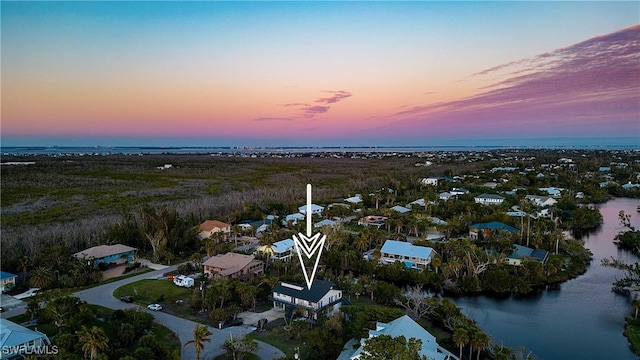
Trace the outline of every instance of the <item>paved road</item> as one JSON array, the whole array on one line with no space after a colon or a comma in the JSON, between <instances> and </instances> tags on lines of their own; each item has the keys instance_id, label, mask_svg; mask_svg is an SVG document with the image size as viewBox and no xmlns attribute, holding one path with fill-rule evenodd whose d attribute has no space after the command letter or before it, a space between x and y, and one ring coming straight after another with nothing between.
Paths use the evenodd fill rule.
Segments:
<instances>
[{"instance_id":1,"label":"paved road","mask_svg":"<svg viewBox=\"0 0 640 360\"><path fill-rule=\"evenodd\" d=\"M145 279L157 279L162 278L162 274L175 269L179 265L175 265L170 267L110 283L75 293L75 295L89 303L104 306L113 309L119 309L134 308L138 305L124 303L113 297L113 291L118 288L126 284ZM246 325L220 329L209 327L209 329L213 334L211 337L211 343L206 343L204 349L202 356L203 359L209 359L224 353L221 346L231 333L235 338L252 332L256 328ZM162 312L155 312L144 309L155 316L157 322L167 327L177 334L182 345L193 338L193 329L197 323ZM268 360L285 356L282 351L271 345L262 342L258 342L259 346L257 354L261 359ZM181 359L196 359L195 351L193 345L186 348L182 348L181 355Z\"/></svg>"}]
</instances>

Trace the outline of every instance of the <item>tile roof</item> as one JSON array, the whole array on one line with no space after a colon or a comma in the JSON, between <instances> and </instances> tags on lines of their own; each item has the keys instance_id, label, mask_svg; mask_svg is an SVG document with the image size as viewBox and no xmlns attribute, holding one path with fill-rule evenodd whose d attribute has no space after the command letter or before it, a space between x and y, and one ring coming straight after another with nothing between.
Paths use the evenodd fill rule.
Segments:
<instances>
[{"instance_id":1,"label":"tile roof","mask_svg":"<svg viewBox=\"0 0 640 360\"><path fill-rule=\"evenodd\" d=\"M416 246L411 243L393 240L386 240L384 244L381 249L381 253L387 253L401 255L408 257L422 258L426 259L430 257L432 250L430 247Z\"/></svg>"},{"instance_id":2,"label":"tile roof","mask_svg":"<svg viewBox=\"0 0 640 360\"><path fill-rule=\"evenodd\" d=\"M253 256L229 252L225 254L220 254L213 256L206 260L203 264L205 266L209 266L219 268L223 270L219 273L225 276L236 272L240 270L248 265L256 259Z\"/></svg>"},{"instance_id":3,"label":"tile roof","mask_svg":"<svg viewBox=\"0 0 640 360\"><path fill-rule=\"evenodd\" d=\"M115 244L113 245L102 245L96 246L86 249L74 254L75 257L82 258L93 258L98 259L114 255L125 253L132 251L136 251L138 249L121 244Z\"/></svg>"},{"instance_id":4,"label":"tile roof","mask_svg":"<svg viewBox=\"0 0 640 360\"><path fill-rule=\"evenodd\" d=\"M216 220L207 220L200 224L199 229L202 231L211 231L215 229L216 228L223 229L231 226L232 225Z\"/></svg>"},{"instance_id":5,"label":"tile roof","mask_svg":"<svg viewBox=\"0 0 640 360\"><path fill-rule=\"evenodd\" d=\"M275 292L286 295L316 303L324 297L329 291L333 289L334 284L329 281L315 279L310 290L306 286L295 284L280 282L274 287L273 292Z\"/></svg>"}]
</instances>

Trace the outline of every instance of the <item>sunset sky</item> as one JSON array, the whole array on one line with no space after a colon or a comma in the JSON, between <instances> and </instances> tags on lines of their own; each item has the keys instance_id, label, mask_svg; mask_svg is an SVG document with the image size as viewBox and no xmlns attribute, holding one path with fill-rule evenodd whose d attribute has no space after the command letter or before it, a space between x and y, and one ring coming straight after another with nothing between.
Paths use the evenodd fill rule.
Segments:
<instances>
[{"instance_id":1,"label":"sunset sky","mask_svg":"<svg viewBox=\"0 0 640 360\"><path fill-rule=\"evenodd\" d=\"M547 143L606 141L640 145L640 2L139 2L1 2L1 146L66 145L229 146L239 145L326 146L466 144L496 141Z\"/></svg>"}]
</instances>

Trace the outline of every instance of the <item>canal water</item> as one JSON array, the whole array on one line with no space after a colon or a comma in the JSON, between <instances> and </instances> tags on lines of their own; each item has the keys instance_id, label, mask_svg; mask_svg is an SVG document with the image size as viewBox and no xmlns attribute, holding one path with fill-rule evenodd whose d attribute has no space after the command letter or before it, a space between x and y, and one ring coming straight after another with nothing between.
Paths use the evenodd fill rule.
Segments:
<instances>
[{"instance_id":1,"label":"canal water","mask_svg":"<svg viewBox=\"0 0 640 360\"><path fill-rule=\"evenodd\" d=\"M484 296L476 297L462 297L454 300L466 315L476 320L479 326L490 335L495 343L515 348L523 346L539 360L570 359L614 359L619 360L639 358L631 352L627 341L623 334L624 320L632 308L627 297L611 292L611 285L614 280L623 276L623 271L604 267L600 265L602 259L612 257L628 263L639 261L637 257L625 251L620 251L611 241L622 228L619 223L618 214L621 209L632 216L631 222L636 228L640 228L640 216L636 209L640 203L638 199L618 198L599 206L604 221L600 230L585 237L586 247L592 251L594 258L586 273L577 278L562 284L559 290L548 290L535 297L497 299Z\"/></svg>"}]
</instances>

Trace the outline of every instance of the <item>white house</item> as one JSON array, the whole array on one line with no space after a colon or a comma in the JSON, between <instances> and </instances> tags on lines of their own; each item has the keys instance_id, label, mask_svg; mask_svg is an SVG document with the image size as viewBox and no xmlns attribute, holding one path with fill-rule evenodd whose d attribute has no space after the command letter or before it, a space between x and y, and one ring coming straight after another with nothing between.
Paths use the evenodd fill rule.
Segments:
<instances>
[{"instance_id":1,"label":"white house","mask_svg":"<svg viewBox=\"0 0 640 360\"><path fill-rule=\"evenodd\" d=\"M321 215L324 209L324 207L315 204L311 204L311 213L314 214ZM300 213L306 215L307 207L306 205L302 205L304 206L300 206L298 209Z\"/></svg>"},{"instance_id":2,"label":"white house","mask_svg":"<svg viewBox=\"0 0 640 360\"><path fill-rule=\"evenodd\" d=\"M455 196L469 194L470 192L469 190L462 188L453 188L450 192L451 194Z\"/></svg>"},{"instance_id":3,"label":"white house","mask_svg":"<svg viewBox=\"0 0 640 360\"><path fill-rule=\"evenodd\" d=\"M408 268L421 269L425 269L430 263L436 252L431 247L416 246L411 243L393 240L386 240L380 251L381 252L380 263L385 264L390 264L399 261L405 264Z\"/></svg>"},{"instance_id":4,"label":"white house","mask_svg":"<svg viewBox=\"0 0 640 360\"><path fill-rule=\"evenodd\" d=\"M386 335L395 338L400 336L404 336L406 340L413 338L421 340L422 345L419 352L420 357L432 360L459 360L459 358L439 345L434 335L431 334L407 315L405 315L388 323L376 322L376 330L369 330L369 336L365 339L361 339L360 346L349 358L351 360L359 359L364 351L363 348L368 340L380 335Z\"/></svg>"},{"instance_id":5,"label":"white house","mask_svg":"<svg viewBox=\"0 0 640 360\"><path fill-rule=\"evenodd\" d=\"M291 221L291 224L295 225L299 222L297 221L301 221L305 219L305 217L303 214L299 213L293 213L295 214L290 214L286 216L282 223L283 226L287 226Z\"/></svg>"},{"instance_id":6,"label":"white house","mask_svg":"<svg viewBox=\"0 0 640 360\"><path fill-rule=\"evenodd\" d=\"M323 314L328 316L332 316L338 314L342 303L348 304L347 300L343 298L343 294L342 290L334 289L334 285L332 282L315 279L310 290L305 286L283 282L279 282L274 288L270 297L273 302L274 308L278 308L286 311L289 315L300 306L304 312L302 315L313 321L318 320L318 315Z\"/></svg>"},{"instance_id":7,"label":"white house","mask_svg":"<svg viewBox=\"0 0 640 360\"><path fill-rule=\"evenodd\" d=\"M455 197L449 192L444 192L439 194L439 199L445 201L447 201L453 197Z\"/></svg>"},{"instance_id":8,"label":"white house","mask_svg":"<svg viewBox=\"0 0 640 360\"><path fill-rule=\"evenodd\" d=\"M351 197L345 199L345 201L353 204L357 204L363 201L362 198L361 194L356 194L355 196Z\"/></svg>"},{"instance_id":9,"label":"white house","mask_svg":"<svg viewBox=\"0 0 640 360\"><path fill-rule=\"evenodd\" d=\"M500 204L505 200L502 196L495 194L485 194L487 193L476 196L475 199L474 197L475 202L483 205L496 205Z\"/></svg>"},{"instance_id":10,"label":"white house","mask_svg":"<svg viewBox=\"0 0 640 360\"><path fill-rule=\"evenodd\" d=\"M446 180L445 179L444 177L427 177L429 178L425 178L421 179L420 184L423 185L429 185L436 186L440 183L439 182Z\"/></svg>"},{"instance_id":11,"label":"white house","mask_svg":"<svg viewBox=\"0 0 640 360\"><path fill-rule=\"evenodd\" d=\"M2 271L0 271L0 292L5 292L3 291L9 290L15 287L17 275L8 272Z\"/></svg>"},{"instance_id":12,"label":"white house","mask_svg":"<svg viewBox=\"0 0 640 360\"><path fill-rule=\"evenodd\" d=\"M398 205L394 206L390 209L398 213L403 214L410 212L411 212L411 209Z\"/></svg>"},{"instance_id":13,"label":"white house","mask_svg":"<svg viewBox=\"0 0 640 360\"><path fill-rule=\"evenodd\" d=\"M554 198L547 196L530 195L526 195L526 199L533 203L534 205L542 207L555 205L558 202Z\"/></svg>"}]
</instances>

